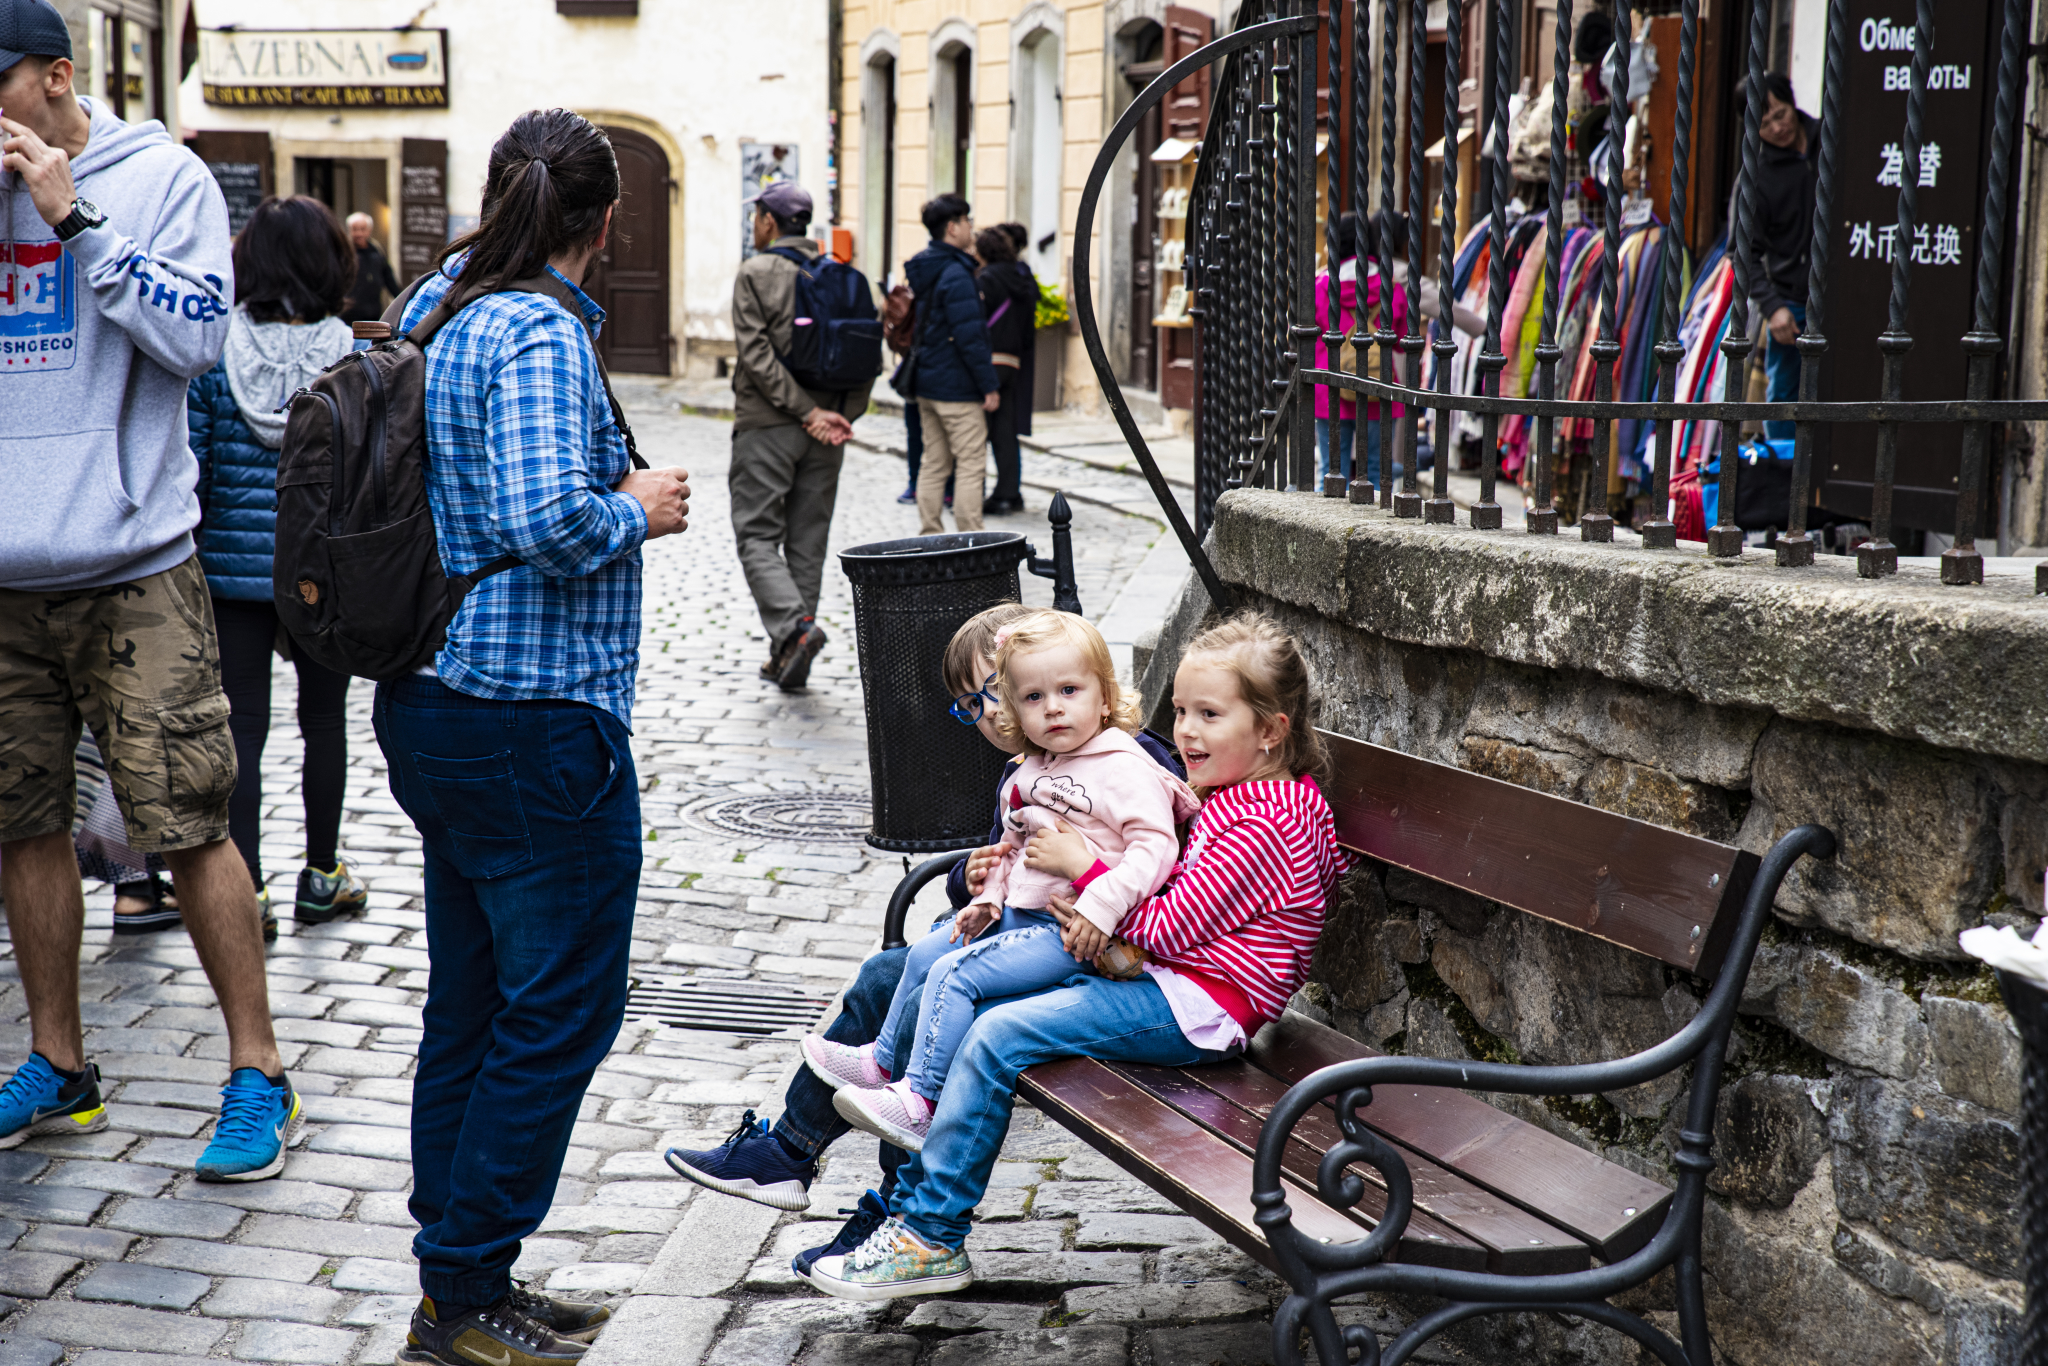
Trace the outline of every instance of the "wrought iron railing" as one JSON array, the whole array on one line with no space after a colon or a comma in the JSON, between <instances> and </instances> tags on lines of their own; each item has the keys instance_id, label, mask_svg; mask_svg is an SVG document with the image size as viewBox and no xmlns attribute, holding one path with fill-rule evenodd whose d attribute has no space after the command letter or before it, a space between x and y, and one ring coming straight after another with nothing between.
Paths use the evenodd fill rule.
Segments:
<instances>
[{"instance_id":1,"label":"wrought iron railing","mask_svg":"<svg viewBox=\"0 0 2048 1366\"><path fill-rule=\"evenodd\" d=\"M1867 539L1855 548L1865 578L1897 573L1893 500L1900 430L1905 425L1962 422L1961 468L1956 480L1954 544L1941 557L1941 581L1980 585L1984 573L1977 542L1994 424L2048 419L2048 401L1996 399L2012 167L2025 49L2023 0L2003 0L1972 329L1959 340L1968 360L1965 396L1931 401L1904 399L1907 355L1912 346L1913 251L1892 251L1880 394L1874 401L1821 401L1834 209L1841 172L1846 46L1853 41L1846 0L1831 0L1798 400L1679 402L1681 251L1660 253L1654 400L1617 401L1615 366L1623 353L1616 310L1623 202L1619 155L1606 157L1599 183L1605 247L1600 260L1591 401L1557 398L1562 232L1548 232L1531 397L1503 394L1510 73L1516 68L1514 0L1483 0L1493 8L1495 154L1480 161L1491 172L1488 294L1477 394L1453 393L1448 315L1425 334L1413 303L1399 317L1382 290L1345 333L1317 323L1317 72L1327 69L1328 185L1322 228L1328 260L1337 259L1337 188L1346 178L1363 224L1378 209L1398 213L1396 171L1405 150L1408 281L1426 279L1422 225L1429 222L1424 125L1429 0L1331 6L1352 25L1352 50L1361 56L1348 65L1311 0L1272 0L1251 10L1259 18L1176 63L1142 93L1106 138L1077 215L1073 273L1083 336L1109 404L1190 556L1218 603L1228 600L1198 541L1226 489L1247 485L1373 502L1403 518L1452 523L1456 516L1445 437L1455 414L1476 414L1484 426L1471 526L1499 530L1498 424L1510 415L1533 423L1525 485L1528 534L1554 535L1561 529L1554 495L1557 426L1591 419L1589 487L1604 494L1617 420L1653 423L1654 466L1647 481L1649 515L1634 526L1644 546L1678 551L1677 528L1669 516L1675 436L1681 423L1719 422L1718 517L1706 533L1706 554L1734 558L1746 549L1735 520L1744 422L1791 422L1795 427L1788 524L1775 540L1776 563L1786 568L1812 564L1815 435L1840 423L1876 423ZM1221 62L1189 207L1186 266L1196 325L1196 515L1191 526L1174 500L1124 401L1095 326L1089 266L1095 208L1116 154L1146 113L1194 71ZM1748 311L1768 41L1767 5L1752 5L1741 105L1740 161L1729 230L1734 275L1729 324L1721 345L1732 391L1753 346ZM1404 469L1378 486L1332 474L1317 487L1313 396L1318 385L1378 401L1380 467ZM1465 76L1459 0L1445 6L1438 292L1446 316L1457 291L1459 86ZM1895 232L1898 244L1914 243L1936 0L1918 0ZM1670 130L1669 223L1684 223L1700 0L1683 0L1675 118ZM1557 0L1548 190L1552 207L1565 197L1566 101L1574 0ZM1629 0L1614 0L1615 45L1608 56L1609 127L1620 130L1629 117ZM1438 445L1428 498L1417 482L1420 411L1433 409ZM1615 524L1596 496L1576 519L1582 541L1612 542ZM1378 357L1377 375L1337 369L1344 348ZM1391 246L1381 235L1379 279L1393 280ZM1315 341L1329 347L1331 368L1316 368ZM1433 385L1425 387L1423 351L1436 356ZM1370 164L1375 131L1380 149L1376 193ZM1410 104L1403 128L1397 93L1405 82ZM1373 71L1374 9L1383 28Z\"/></svg>"}]
</instances>

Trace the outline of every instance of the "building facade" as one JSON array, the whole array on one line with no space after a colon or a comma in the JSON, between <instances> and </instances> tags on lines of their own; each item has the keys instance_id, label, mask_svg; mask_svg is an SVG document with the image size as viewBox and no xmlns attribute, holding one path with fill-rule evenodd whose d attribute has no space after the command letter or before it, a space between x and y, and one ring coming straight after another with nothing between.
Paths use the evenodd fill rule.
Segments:
<instances>
[{"instance_id":1,"label":"building facade","mask_svg":"<svg viewBox=\"0 0 2048 1366\"><path fill-rule=\"evenodd\" d=\"M1010 220L1026 225L1031 241L1026 259L1040 279L1072 297L1072 236L1083 187L1107 131L1165 64L1207 41L1215 27L1215 2L1148 0L844 0L841 33L844 186L840 221L853 229L855 261L879 284L899 278L901 263L928 241L918 210L933 195L952 190L971 200L979 227ZM1202 84L1147 120L1121 152L1094 228L1094 285L1098 318L1118 378L1141 412L1172 394L1189 333L1184 319L1169 316L1177 258L1159 211L1174 212L1173 188L1189 167L1176 145L1200 141ZM1041 332L1037 406L1096 409L1102 398L1075 327Z\"/></svg>"},{"instance_id":2,"label":"building facade","mask_svg":"<svg viewBox=\"0 0 2048 1366\"><path fill-rule=\"evenodd\" d=\"M266 193L315 195L340 213L366 212L402 280L430 266L447 240L476 224L490 146L519 113L538 107L570 107L608 130L619 156L624 197L613 240L589 286L611 315L601 343L612 369L644 373L710 373L731 350L730 292L734 271L751 246L743 200L764 179L795 178L813 194L820 228L832 217L834 159L828 0L779 7L768 23L714 0L435 0L361 0L343 9L309 0L184 0L178 16L185 39L176 113L184 135L214 169L238 214Z\"/></svg>"}]
</instances>

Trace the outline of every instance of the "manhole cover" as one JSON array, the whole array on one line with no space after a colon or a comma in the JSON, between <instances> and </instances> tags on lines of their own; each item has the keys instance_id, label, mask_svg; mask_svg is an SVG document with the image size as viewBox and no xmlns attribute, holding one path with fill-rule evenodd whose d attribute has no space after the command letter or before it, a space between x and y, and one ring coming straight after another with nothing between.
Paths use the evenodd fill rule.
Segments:
<instances>
[{"instance_id":1,"label":"manhole cover","mask_svg":"<svg viewBox=\"0 0 2048 1366\"><path fill-rule=\"evenodd\" d=\"M869 799L860 796L812 793L746 795L711 801L688 811L694 821L716 830L749 837L788 841L858 843L867 835L872 821Z\"/></svg>"},{"instance_id":2,"label":"manhole cover","mask_svg":"<svg viewBox=\"0 0 2048 1366\"><path fill-rule=\"evenodd\" d=\"M776 984L683 977L645 977L631 982L627 1018L652 1017L671 1027L762 1036L798 1038L818 1020L830 1001L808 994L800 988Z\"/></svg>"}]
</instances>

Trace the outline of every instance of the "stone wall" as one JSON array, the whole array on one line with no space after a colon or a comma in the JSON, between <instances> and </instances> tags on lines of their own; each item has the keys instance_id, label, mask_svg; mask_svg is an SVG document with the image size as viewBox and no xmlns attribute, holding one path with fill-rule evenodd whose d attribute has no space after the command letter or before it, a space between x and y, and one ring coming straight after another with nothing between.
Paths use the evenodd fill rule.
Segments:
<instances>
[{"instance_id":1,"label":"stone wall","mask_svg":"<svg viewBox=\"0 0 2048 1366\"><path fill-rule=\"evenodd\" d=\"M1744 998L1719 1115L1706 1233L1710 1310L1719 1350L1743 1366L1840 1361L1918 1366L2006 1361L2018 1314L2018 1043L1989 975L1959 952L1956 933L1989 920L2031 933L2041 913L2048 832L2048 602L2016 588L1944 589L1923 571L1872 586L1839 561L1796 573L1702 557L1397 522L1390 515L1299 495L1243 491L1224 497L1208 544L1235 593L1295 630L1318 667L1328 729L1760 852L1794 825L1817 820L1841 839L1831 863L1802 862L1785 883ZM1413 1054L1566 1063L1620 1056L1668 1036L1698 1009L1703 983L1659 963L1401 872L1372 866L1350 876L1298 1005L1366 1042ZM1526 1118L1644 1172L1667 1178L1687 1082L1682 1075L1603 1097L1502 1103ZM1635 1361L1619 1337L1532 1317L1493 1324L1489 1359ZM1139 671L1151 716L1162 721L1180 648L1210 613L1193 579ZM1669 1288L1650 1287L1635 1307L1668 1312Z\"/></svg>"}]
</instances>

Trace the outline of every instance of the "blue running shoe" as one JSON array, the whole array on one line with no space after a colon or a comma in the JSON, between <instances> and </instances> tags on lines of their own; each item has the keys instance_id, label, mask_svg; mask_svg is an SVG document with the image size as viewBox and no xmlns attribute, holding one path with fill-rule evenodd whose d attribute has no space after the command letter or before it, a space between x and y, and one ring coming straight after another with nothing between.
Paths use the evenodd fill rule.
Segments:
<instances>
[{"instance_id":1,"label":"blue running shoe","mask_svg":"<svg viewBox=\"0 0 2048 1366\"><path fill-rule=\"evenodd\" d=\"M669 1149L665 1160L676 1173L704 1187L785 1211L803 1211L809 1207L808 1188L815 1174L815 1160L801 1161L791 1158L781 1142L771 1134L769 1125L748 1109L736 1131L718 1148L700 1151Z\"/></svg>"},{"instance_id":2,"label":"blue running shoe","mask_svg":"<svg viewBox=\"0 0 2048 1366\"><path fill-rule=\"evenodd\" d=\"M887 1206L876 1192L870 1190L865 1192L855 1209L840 1211L851 1216L829 1244L800 1252L792 1259L792 1269L799 1278L809 1281L812 1266L822 1257L847 1254L863 1244L890 1215Z\"/></svg>"},{"instance_id":3,"label":"blue running shoe","mask_svg":"<svg viewBox=\"0 0 2048 1366\"><path fill-rule=\"evenodd\" d=\"M256 1068L235 1069L222 1093L222 1110L213 1138L194 1167L199 1180L209 1182L254 1181L275 1176L284 1166L285 1152L303 1124L302 1104L287 1080L274 1084Z\"/></svg>"},{"instance_id":4,"label":"blue running shoe","mask_svg":"<svg viewBox=\"0 0 2048 1366\"><path fill-rule=\"evenodd\" d=\"M29 1058L0 1089L0 1149L11 1149L37 1135L98 1133L108 1127L108 1119L99 1091L97 1066L88 1062L79 1080L66 1083L40 1053L31 1053Z\"/></svg>"}]
</instances>

